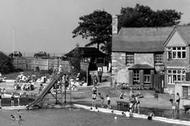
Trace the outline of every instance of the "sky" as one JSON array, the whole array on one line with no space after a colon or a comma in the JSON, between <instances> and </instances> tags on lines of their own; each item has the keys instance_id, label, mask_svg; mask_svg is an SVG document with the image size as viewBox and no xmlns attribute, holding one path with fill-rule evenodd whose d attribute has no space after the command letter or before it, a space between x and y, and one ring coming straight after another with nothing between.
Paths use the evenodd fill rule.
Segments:
<instances>
[{"instance_id":1,"label":"sky","mask_svg":"<svg viewBox=\"0 0 190 126\"><path fill-rule=\"evenodd\" d=\"M20 51L24 54L42 51L45 51L49 53L56 53L62 54L66 53L75 47L78 42L82 47L89 41L83 40L80 36L76 38L72 38L72 30L78 26L79 17L85 15L92 13L95 10L104 10L113 15L119 14L121 7L134 7L137 3L149 6L154 10L161 9L174 9L183 13L181 20L182 23L186 23L190 22L190 0L0 0L0 51L7 53L11 52L14 50Z\"/></svg>"}]
</instances>

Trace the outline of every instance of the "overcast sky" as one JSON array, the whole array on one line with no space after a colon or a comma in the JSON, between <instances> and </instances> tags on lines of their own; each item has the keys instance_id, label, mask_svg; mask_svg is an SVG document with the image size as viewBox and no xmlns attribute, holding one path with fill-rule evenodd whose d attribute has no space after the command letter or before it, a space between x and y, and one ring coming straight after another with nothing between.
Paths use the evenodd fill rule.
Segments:
<instances>
[{"instance_id":1,"label":"overcast sky","mask_svg":"<svg viewBox=\"0 0 190 126\"><path fill-rule=\"evenodd\" d=\"M78 43L82 46L87 42L79 37L72 39L72 31L78 24L78 18L83 15L91 13L95 10L99 9L103 9L108 12L112 14L119 14L121 7L134 7L136 3L150 6L153 10L162 9L174 9L183 13L182 20L181 18L182 23L190 22L190 0L0 0L0 50L4 52L9 52L13 50L18 50L22 52L29 52L46 51L50 53L64 53L70 50L75 47L76 43Z\"/></svg>"}]
</instances>

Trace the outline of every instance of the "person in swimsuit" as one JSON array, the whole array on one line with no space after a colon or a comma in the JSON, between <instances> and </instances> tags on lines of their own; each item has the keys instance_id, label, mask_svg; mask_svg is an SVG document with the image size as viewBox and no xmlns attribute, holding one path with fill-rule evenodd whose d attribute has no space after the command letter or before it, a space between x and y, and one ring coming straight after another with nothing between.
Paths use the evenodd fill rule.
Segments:
<instances>
[{"instance_id":1,"label":"person in swimsuit","mask_svg":"<svg viewBox=\"0 0 190 126\"><path fill-rule=\"evenodd\" d=\"M111 108L111 101L109 95L106 95L107 103L107 107L110 108Z\"/></svg>"}]
</instances>

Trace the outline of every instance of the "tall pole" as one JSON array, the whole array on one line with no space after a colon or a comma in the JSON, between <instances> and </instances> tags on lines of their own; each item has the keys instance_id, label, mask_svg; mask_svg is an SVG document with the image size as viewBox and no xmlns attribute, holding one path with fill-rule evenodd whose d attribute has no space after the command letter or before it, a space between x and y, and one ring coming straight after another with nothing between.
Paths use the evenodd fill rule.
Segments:
<instances>
[{"instance_id":1,"label":"tall pole","mask_svg":"<svg viewBox=\"0 0 190 126\"><path fill-rule=\"evenodd\" d=\"M69 80L70 86L70 106L71 104L71 82Z\"/></svg>"},{"instance_id":2,"label":"tall pole","mask_svg":"<svg viewBox=\"0 0 190 126\"><path fill-rule=\"evenodd\" d=\"M64 90L65 96L64 94L65 99L64 102L66 105L66 83L64 83ZM66 82L66 81L65 80L65 82Z\"/></svg>"},{"instance_id":3,"label":"tall pole","mask_svg":"<svg viewBox=\"0 0 190 126\"><path fill-rule=\"evenodd\" d=\"M56 92L56 104L58 104L57 99L57 94L58 96L57 91L58 91L57 88L57 83L55 84Z\"/></svg>"},{"instance_id":4,"label":"tall pole","mask_svg":"<svg viewBox=\"0 0 190 126\"><path fill-rule=\"evenodd\" d=\"M16 34L15 29L16 28L12 27L12 32L11 30L12 38L12 46L13 52L13 56L14 58L15 45Z\"/></svg>"}]
</instances>

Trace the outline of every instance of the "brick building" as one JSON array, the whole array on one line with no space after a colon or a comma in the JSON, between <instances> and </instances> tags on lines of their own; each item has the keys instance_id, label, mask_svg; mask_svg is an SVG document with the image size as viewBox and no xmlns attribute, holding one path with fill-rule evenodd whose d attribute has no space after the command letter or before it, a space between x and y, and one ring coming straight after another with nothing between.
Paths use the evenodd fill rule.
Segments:
<instances>
[{"instance_id":1,"label":"brick building","mask_svg":"<svg viewBox=\"0 0 190 126\"><path fill-rule=\"evenodd\" d=\"M121 28L118 33L116 26L113 26L112 45L112 70L113 80L119 83L127 83L130 85L135 86L147 87L151 88L159 85L163 88L168 89L172 89L177 81L184 81L186 77L186 73L189 69L190 59L190 52L189 48L190 42L190 26L161 27L153 28ZM160 77L156 75L163 75L163 79L155 79Z\"/></svg>"}]
</instances>

